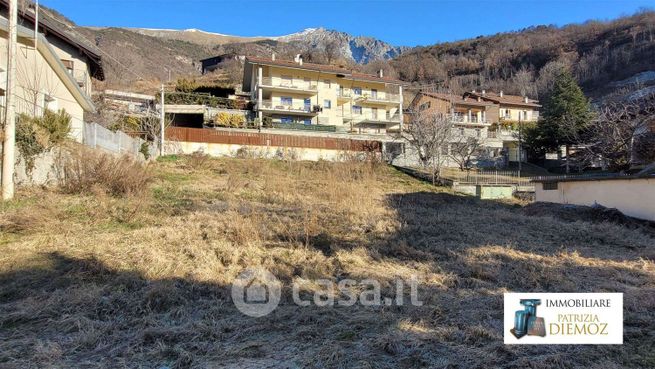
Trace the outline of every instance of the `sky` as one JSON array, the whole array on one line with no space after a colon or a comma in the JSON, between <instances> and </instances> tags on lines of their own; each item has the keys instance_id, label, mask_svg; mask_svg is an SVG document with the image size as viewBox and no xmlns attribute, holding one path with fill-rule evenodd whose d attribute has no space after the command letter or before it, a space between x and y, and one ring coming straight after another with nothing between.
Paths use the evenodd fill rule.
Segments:
<instances>
[{"instance_id":1,"label":"sky","mask_svg":"<svg viewBox=\"0 0 655 369\"><path fill-rule=\"evenodd\" d=\"M298 32L306 28L322 27L345 32L358 36L370 36L398 46L429 45L440 42L453 41L525 28L531 26L548 24L561 25L584 22L588 20L608 20L624 15L630 15L643 8L655 9L655 0L443 0L231 0L41 0L41 3L57 10L80 25L150 28L181 29L196 28L211 32L243 36L276 36Z\"/></svg>"}]
</instances>

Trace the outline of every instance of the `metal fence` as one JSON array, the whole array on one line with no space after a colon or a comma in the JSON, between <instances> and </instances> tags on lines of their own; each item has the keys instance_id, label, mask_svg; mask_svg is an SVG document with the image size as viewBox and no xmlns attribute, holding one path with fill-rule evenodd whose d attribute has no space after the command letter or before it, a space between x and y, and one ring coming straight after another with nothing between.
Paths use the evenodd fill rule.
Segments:
<instances>
[{"instance_id":1,"label":"metal fence","mask_svg":"<svg viewBox=\"0 0 655 369\"><path fill-rule=\"evenodd\" d=\"M132 137L121 131L111 131L95 123L85 123L83 133L83 143L88 146L94 148L99 148L113 153L122 154L128 154L137 157L144 157L144 151L148 153L147 157L153 157L157 155L156 148L143 139L136 137Z\"/></svg>"},{"instance_id":2,"label":"metal fence","mask_svg":"<svg viewBox=\"0 0 655 369\"><path fill-rule=\"evenodd\" d=\"M467 184L514 185L524 187L530 187L534 185L531 183L532 177L520 176L518 171L501 170L487 171L470 171L448 170L443 170L442 177L461 184Z\"/></svg>"}]
</instances>

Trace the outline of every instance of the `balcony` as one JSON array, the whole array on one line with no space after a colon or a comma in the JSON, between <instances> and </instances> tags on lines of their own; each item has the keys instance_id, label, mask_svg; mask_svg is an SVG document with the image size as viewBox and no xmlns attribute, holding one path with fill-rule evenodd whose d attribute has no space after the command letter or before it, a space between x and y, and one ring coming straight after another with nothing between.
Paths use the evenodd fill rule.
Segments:
<instances>
[{"instance_id":1,"label":"balcony","mask_svg":"<svg viewBox=\"0 0 655 369\"><path fill-rule=\"evenodd\" d=\"M380 114L364 113L366 114L354 115L352 117L356 124L372 124L395 125L400 124L401 122L400 114L397 113L392 115L388 113L384 114Z\"/></svg>"},{"instance_id":2,"label":"balcony","mask_svg":"<svg viewBox=\"0 0 655 369\"><path fill-rule=\"evenodd\" d=\"M259 84L260 87L273 91L301 93L312 95L316 94L318 90L318 85L310 81L301 80L295 79L288 79L268 77L263 77Z\"/></svg>"},{"instance_id":3,"label":"balcony","mask_svg":"<svg viewBox=\"0 0 655 369\"><path fill-rule=\"evenodd\" d=\"M258 109L264 112L292 115L309 116L316 116L320 112L320 108L316 106L296 105L287 105L278 103L274 103L269 100L263 100L260 105L255 105Z\"/></svg>"},{"instance_id":4,"label":"balcony","mask_svg":"<svg viewBox=\"0 0 655 369\"><path fill-rule=\"evenodd\" d=\"M358 102L371 104L384 105L398 105L400 102L400 95L392 93L384 92L372 93L365 92L361 95L358 95L356 99Z\"/></svg>"},{"instance_id":5,"label":"balcony","mask_svg":"<svg viewBox=\"0 0 655 369\"><path fill-rule=\"evenodd\" d=\"M476 115L467 116L469 115L460 115L456 114L450 116L452 122L455 124L474 126L481 126L481 127L490 125L490 123L484 119L480 118Z\"/></svg>"},{"instance_id":6,"label":"balcony","mask_svg":"<svg viewBox=\"0 0 655 369\"><path fill-rule=\"evenodd\" d=\"M338 102L346 102L350 100L353 95L352 96L352 91L349 89L347 89L341 88L337 90L337 98Z\"/></svg>"}]
</instances>

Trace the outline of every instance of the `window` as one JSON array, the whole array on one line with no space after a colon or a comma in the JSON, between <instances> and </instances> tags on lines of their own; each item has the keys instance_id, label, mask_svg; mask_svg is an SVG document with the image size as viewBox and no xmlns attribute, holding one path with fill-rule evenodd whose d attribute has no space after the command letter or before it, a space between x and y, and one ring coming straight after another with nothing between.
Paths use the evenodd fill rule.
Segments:
<instances>
[{"instance_id":1,"label":"window","mask_svg":"<svg viewBox=\"0 0 655 369\"><path fill-rule=\"evenodd\" d=\"M362 89L359 87L354 87L353 90L354 95L356 95L361 96L362 94Z\"/></svg>"},{"instance_id":2,"label":"window","mask_svg":"<svg viewBox=\"0 0 655 369\"><path fill-rule=\"evenodd\" d=\"M361 115L362 113L362 107L360 106L352 106L352 113L355 114Z\"/></svg>"},{"instance_id":3,"label":"window","mask_svg":"<svg viewBox=\"0 0 655 369\"><path fill-rule=\"evenodd\" d=\"M422 104L419 106L419 111L423 111L429 109L431 106L431 102L427 102Z\"/></svg>"},{"instance_id":4,"label":"window","mask_svg":"<svg viewBox=\"0 0 655 369\"><path fill-rule=\"evenodd\" d=\"M465 129L463 128L459 128L459 134L460 136L464 136L465 134Z\"/></svg>"},{"instance_id":5,"label":"window","mask_svg":"<svg viewBox=\"0 0 655 369\"><path fill-rule=\"evenodd\" d=\"M558 188L558 182L543 182L542 186L543 190L557 190Z\"/></svg>"},{"instance_id":6,"label":"window","mask_svg":"<svg viewBox=\"0 0 655 369\"><path fill-rule=\"evenodd\" d=\"M308 118L303 120L304 125L311 125L312 123L312 122L311 118Z\"/></svg>"},{"instance_id":7,"label":"window","mask_svg":"<svg viewBox=\"0 0 655 369\"><path fill-rule=\"evenodd\" d=\"M324 84L325 88L330 89L331 89L331 81L329 80L324 80Z\"/></svg>"},{"instance_id":8,"label":"window","mask_svg":"<svg viewBox=\"0 0 655 369\"><path fill-rule=\"evenodd\" d=\"M523 111L523 120L528 120L528 113L527 111Z\"/></svg>"},{"instance_id":9,"label":"window","mask_svg":"<svg viewBox=\"0 0 655 369\"><path fill-rule=\"evenodd\" d=\"M377 99L378 93L377 89L371 89L371 96L373 99Z\"/></svg>"},{"instance_id":10,"label":"window","mask_svg":"<svg viewBox=\"0 0 655 369\"><path fill-rule=\"evenodd\" d=\"M377 120L378 118L378 108L373 108L371 109L372 115L372 119Z\"/></svg>"},{"instance_id":11,"label":"window","mask_svg":"<svg viewBox=\"0 0 655 369\"><path fill-rule=\"evenodd\" d=\"M291 106L293 102L293 101L292 97L286 97L282 96L284 97L280 97L282 105Z\"/></svg>"},{"instance_id":12,"label":"window","mask_svg":"<svg viewBox=\"0 0 655 369\"><path fill-rule=\"evenodd\" d=\"M476 137L480 138L481 136L481 129L477 128L479 129L474 130L476 131Z\"/></svg>"},{"instance_id":13,"label":"window","mask_svg":"<svg viewBox=\"0 0 655 369\"><path fill-rule=\"evenodd\" d=\"M74 63L72 60L62 59L61 60L62 63L70 74L73 74L74 68Z\"/></svg>"},{"instance_id":14,"label":"window","mask_svg":"<svg viewBox=\"0 0 655 369\"><path fill-rule=\"evenodd\" d=\"M293 119L290 117L281 117L280 119L281 123L285 124L289 124L293 123Z\"/></svg>"},{"instance_id":15,"label":"window","mask_svg":"<svg viewBox=\"0 0 655 369\"><path fill-rule=\"evenodd\" d=\"M324 100L323 108L326 109L331 109L331 100L327 99Z\"/></svg>"}]
</instances>

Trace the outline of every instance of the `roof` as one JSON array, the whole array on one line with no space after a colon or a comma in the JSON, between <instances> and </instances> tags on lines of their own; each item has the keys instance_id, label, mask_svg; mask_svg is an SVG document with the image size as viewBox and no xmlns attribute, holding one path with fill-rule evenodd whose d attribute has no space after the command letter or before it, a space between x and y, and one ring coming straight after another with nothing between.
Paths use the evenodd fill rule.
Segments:
<instances>
[{"instance_id":1,"label":"roof","mask_svg":"<svg viewBox=\"0 0 655 369\"><path fill-rule=\"evenodd\" d=\"M102 65L101 50L87 39L79 34L73 27L59 20L46 9L40 7L39 16L39 31L49 36L53 35L72 46L76 48L88 58L91 68L91 76L99 80L105 80L104 71ZM33 25L35 21L35 12L32 4L26 7L20 5L18 13L20 18L29 22ZM0 5L8 9L8 0L0 0Z\"/></svg>"},{"instance_id":2,"label":"roof","mask_svg":"<svg viewBox=\"0 0 655 369\"><path fill-rule=\"evenodd\" d=\"M417 93L417 97L421 95L443 100L448 101L454 104L461 105L476 106L480 107L493 106L494 104L493 102L485 101L479 101L476 99L465 96L462 96L444 93L422 92Z\"/></svg>"},{"instance_id":3,"label":"roof","mask_svg":"<svg viewBox=\"0 0 655 369\"><path fill-rule=\"evenodd\" d=\"M343 77L356 80L365 81L388 83L401 85L406 83L399 80L387 77L380 77L375 75L367 74L355 71L342 66L338 66L303 62L302 65L294 61L266 58L256 57L246 57L246 72L251 65L263 65L284 67L305 70L332 73L345 76ZM249 73L244 73L244 89L249 79Z\"/></svg>"},{"instance_id":4,"label":"roof","mask_svg":"<svg viewBox=\"0 0 655 369\"><path fill-rule=\"evenodd\" d=\"M53 48L43 34L38 35L39 40L37 49L75 99L85 111L92 112L96 111L94 105L89 96L84 93L73 77L67 70ZM18 25L17 30L19 42L33 45L34 41L34 34L33 30L20 25ZM5 38L8 31L8 20L0 17L0 30L5 33Z\"/></svg>"},{"instance_id":5,"label":"roof","mask_svg":"<svg viewBox=\"0 0 655 369\"><path fill-rule=\"evenodd\" d=\"M484 93L472 91L465 93L465 96L479 97L484 100L491 101L498 104L505 105L525 106L534 107L541 107L538 100L530 99L528 98L527 102L525 102L525 97L521 96L515 95L502 94L502 97L499 93L491 92L484 92Z\"/></svg>"}]
</instances>

